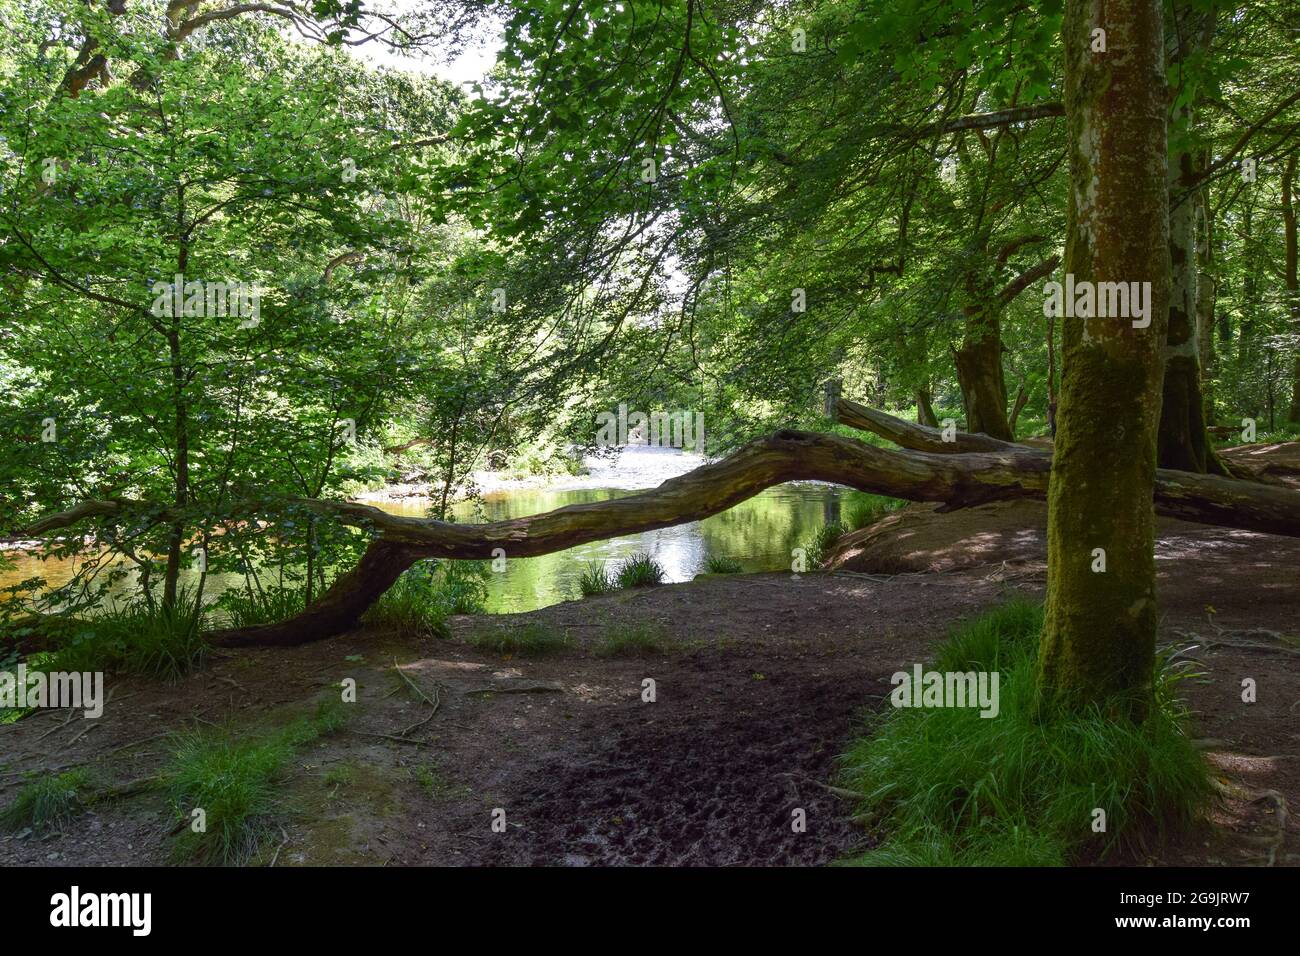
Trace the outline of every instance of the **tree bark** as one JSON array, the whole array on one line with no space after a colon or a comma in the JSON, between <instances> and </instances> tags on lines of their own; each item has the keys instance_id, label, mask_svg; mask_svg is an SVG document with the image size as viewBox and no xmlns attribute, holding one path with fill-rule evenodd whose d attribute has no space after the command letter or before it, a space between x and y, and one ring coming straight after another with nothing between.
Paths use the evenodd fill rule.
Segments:
<instances>
[{"instance_id":1,"label":"tree bark","mask_svg":"<svg viewBox=\"0 0 1300 956\"><path fill-rule=\"evenodd\" d=\"M982 433L1004 441L1014 441L1013 428L1007 413L1007 390L1002 360L1001 318L1004 311L1015 298L1036 281L1050 274L1059 264L1059 256L1050 256L1022 272L999 290L991 286L987 276L977 273L968 274L966 281L967 304L963 310L966 324L962 345L954 354L957 376L962 393L968 431ZM1024 245L1041 241L1041 236L1022 236L1004 245L997 257L999 267L1004 266L1009 256Z\"/></svg>"},{"instance_id":2,"label":"tree bark","mask_svg":"<svg viewBox=\"0 0 1300 956\"><path fill-rule=\"evenodd\" d=\"M1169 233L1171 271L1169 307L1157 459L1161 467L1198 472L1227 473L1215 455L1206 430L1201 380L1198 294L1200 290L1199 216L1201 208L1199 152L1184 146L1170 158L1168 181L1171 198ZM1215 10L1194 11L1186 0L1173 3L1167 43L1171 66L1187 62L1208 49L1214 26ZM1187 101L1175 109L1170 123L1186 138L1194 123L1193 104ZM1170 89L1171 97L1180 90Z\"/></svg>"},{"instance_id":3,"label":"tree bark","mask_svg":"<svg viewBox=\"0 0 1300 956\"><path fill-rule=\"evenodd\" d=\"M1157 613L1152 496L1169 305L1169 211L1163 20L1161 0L1111 0L1103 8L1089 0L1067 0L1062 34L1070 175L1065 268L1078 282L1150 282L1149 328L1135 328L1127 318L1064 319L1063 372L1049 501L1046 623L1039 656L1038 696L1044 713L1100 707L1141 721L1151 705ZM1106 29L1107 53L1091 52L1093 29ZM1096 548L1105 551L1105 572L1096 572Z\"/></svg>"},{"instance_id":4,"label":"tree bark","mask_svg":"<svg viewBox=\"0 0 1300 956\"><path fill-rule=\"evenodd\" d=\"M1018 390L1008 421L1013 440L1018 418L1027 403L1028 397L1028 393L1025 387L1021 385Z\"/></svg>"},{"instance_id":5,"label":"tree bark","mask_svg":"<svg viewBox=\"0 0 1300 956\"><path fill-rule=\"evenodd\" d=\"M1213 247L1214 228L1208 196L1208 189L1203 188L1198 191L1200 203L1200 222L1203 232L1203 238L1199 245L1199 274L1197 304L1198 315L1197 326L1201 370L1203 414L1207 431L1217 424L1217 417L1214 390L1216 371L1215 332L1216 322L1217 286Z\"/></svg>"},{"instance_id":6,"label":"tree bark","mask_svg":"<svg viewBox=\"0 0 1300 956\"><path fill-rule=\"evenodd\" d=\"M1297 167L1297 156L1293 154L1286 165L1282 182L1282 197L1284 236L1284 282L1287 293L1288 309L1296 332L1300 335L1300 271L1297 253L1297 216L1294 203L1294 186ZM1292 393L1288 417L1290 421L1300 423L1300 346L1298 344L1293 362L1292 383Z\"/></svg>"},{"instance_id":7,"label":"tree bark","mask_svg":"<svg viewBox=\"0 0 1300 956\"><path fill-rule=\"evenodd\" d=\"M1029 449L1024 446L985 435L959 431L953 434L951 441L944 441L942 430L938 427L911 423L884 412L841 397L837 405L836 418L842 424L881 436L907 449L945 454L969 452L995 452L1012 453Z\"/></svg>"},{"instance_id":8,"label":"tree bark","mask_svg":"<svg viewBox=\"0 0 1300 956\"><path fill-rule=\"evenodd\" d=\"M917 424L933 427L938 427L938 420L932 404L932 396L929 388L916 389L917 419Z\"/></svg>"},{"instance_id":9,"label":"tree bark","mask_svg":"<svg viewBox=\"0 0 1300 956\"><path fill-rule=\"evenodd\" d=\"M969 308L966 317L966 332L961 346L954 354L956 370L965 408L967 430L1010 442L1012 436L1006 413L1007 391L1002 363L1002 342L1000 334L1000 311L994 303L988 302Z\"/></svg>"}]
</instances>

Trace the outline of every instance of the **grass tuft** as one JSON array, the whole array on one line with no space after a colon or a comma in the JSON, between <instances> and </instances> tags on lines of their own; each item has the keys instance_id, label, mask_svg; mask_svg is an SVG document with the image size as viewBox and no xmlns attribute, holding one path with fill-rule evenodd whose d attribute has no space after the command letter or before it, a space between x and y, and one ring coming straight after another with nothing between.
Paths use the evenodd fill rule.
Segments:
<instances>
[{"instance_id":1,"label":"grass tuft","mask_svg":"<svg viewBox=\"0 0 1300 956\"><path fill-rule=\"evenodd\" d=\"M599 656L617 656L624 657L653 655L662 653L666 645L664 632L659 628L652 625L637 624L629 626L619 625L605 632L597 649Z\"/></svg>"},{"instance_id":2,"label":"grass tuft","mask_svg":"<svg viewBox=\"0 0 1300 956\"><path fill-rule=\"evenodd\" d=\"M201 609L195 593L182 591L173 606L152 606L139 602L111 607L102 614L84 622L46 665L50 671L104 671L145 676L168 681L178 680L202 665L209 649L203 633Z\"/></svg>"},{"instance_id":3,"label":"grass tuft","mask_svg":"<svg viewBox=\"0 0 1300 956\"><path fill-rule=\"evenodd\" d=\"M489 562L453 561L446 562L420 561L403 573L398 579L364 615L363 622L368 625L424 635L445 638L451 634L446 619L453 614L481 613L485 609L486 593L485 577L491 572Z\"/></svg>"},{"instance_id":4,"label":"grass tuft","mask_svg":"<svg viewBox=\"0 0 1300 956\"><path fill-rule=\"evenodd\" d=\"M858 530L876 523L887 515L899 509L906 504L903 500L883 496L865 494L860 497L856 496L849 506L847 526L849 530Z\"/></svg>"},{"instance_id":5,"label":"grass tuft","mask_svg":"<svg viewBox=\"0 0 1300 956\"><path fill-rule=\"evenodd\" d=\"M640 553L634 555L627 559L617 572L616 578L617 586L621 588L630 588L650 586L661 584L665 575L665 570L648 554Z\"/></svg>"},{"instance_id":6,"label":"grass tuft","mask_svg":"<svg viewBox=\"0 0 1300 956\"><path fill-rule=\"evenodd\" d=\"M997 670L1000 675L1000 712L996 718L981 718L974 708L890 709L842 758L842 785L864 795L861 811L885 835L885 843L849 863L860 865L1055 865L1104 857L1116 851L1138 851L1199 819L1212 793L1205 762L1181 730L1183 712L1169 693L1157 692L1154 713L1141 725L1115 720L1097 711L1045 720L1035 710L1035 666L1043 609L1023 602L1011 602L957 629L937 654L935 670ZM1095 808L1106 811L1106 832L1093 832Z\"/></svg>"},{"instance_id":7,"label":"grass tuft","mask_svg":"<svg viewBox=\"0 0 1300 956\"><path fill-rule=\"evenodd\" d=\"M475 647L496 653L514 653L526 655L540 655L557 651L566 647L568 643L566 635L548 624L532 622L517 628L495 628L470 635L469 642Z\"/></svg>"},{"instance_id":8,"label":"grass tuft","mask_svg":"<svg viewBox=\"0 0 1300 956\"><path fill-rule=\"evenodd\" d=\"M743 568L739 561L725 556L710 556L706 563L705 572L709 574L734 574L743 572Z\"/></svg>"},{"instance_id":9,"label":"grass tuft","mask_svg":"<svg viewBox=\"0 0 1300 956\"><path fill-rule=\"evenodd\" d=\"M225 613L228 627L237 629L281 622L303 611L306 604L306 588L301 586L280 586L272 585L255 592L232 588L220 596L216 606Z\"/></svg>"},{"instance_id":10,"label":"grass tuft","mask_svg":"<svg viewBox=\"0 0 1300 956\"><path fill-rule=\"evenodd\" d=\"M55 776L36 779L23 786L12 803L0 813L0 828L15 831L28 827L38 832L44 832L60 829L84 809L83 795L90 782L90 775L85 769L76 768Z\"/></svg>"},{"instance_id":11,"label":"grass tuft","mask_svg":"<svg viewBox=\"0 0 1300 956\"><path fill-rule=\"evenodd\" d=\"M345 719L341 707L322 704L314 718L301 718L269 735L251 738L231 730L185 732L174 737L171 763L164 776L169 797L179 817L175 851L177 857L208 865L243 865L256 856L275 829L277 783L281 769L297 748L340 728ZM196 833L194 810L203 810L203 830Z\"/></svg>"},{"instance_id":12,"label":"grass tuft","mask_svg":"<svg viewBox=\"0 0 1300 956\"><path fill-rule=\"evenodd\" d=\"M809 570L815 570L824 562L834 546L843 535L847 533L846 527L841 522L832 522L824 525L816 532L811 540L805 547L805 555Z\"/></svg>"},{"instance_id":13,"label":"grass tuft","mask_svg":"<svg viewBox=\"0 0 1300 956\"><path fill-rule=\"evenodd\" d=\"M597 564L588 565L583 569L579 578L579 586L582 597L586 597L608 593L617 589L617 583L611 579L604 562Z\"/></svg>"}]
</instances>

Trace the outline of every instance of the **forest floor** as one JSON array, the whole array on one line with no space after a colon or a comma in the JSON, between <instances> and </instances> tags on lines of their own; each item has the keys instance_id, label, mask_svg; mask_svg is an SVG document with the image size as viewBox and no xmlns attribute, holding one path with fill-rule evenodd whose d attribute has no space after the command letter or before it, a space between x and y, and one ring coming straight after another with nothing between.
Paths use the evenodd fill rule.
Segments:
<instances>
[{"instance_id":1,"label":"forest floor","mask_svg":"<svg viewBox=\"0 0 1300 956\"><path fill-rule=\"evenodd\" d=\"M355 677L359 692L343 730L300 748L281 776L276 837L255 862L266 864L823 864L869 846L870 836L849 820L850 805L823 789L862 709L883 706L893 672L924 661L950 626L1016 593L1042 596L1042 566L998 563L953 572L888 576L842 573L721 576L556 605L530 614L456 617L450 640L363 631L302 648L222 652L186 681L168 686L141 680L115 680L104 718L92 723L48 713L0 729L0 807L16 793L21 771L90 767L103 782L119 784L156 774L164 764L167 731L218 724L246 736L340 696L339 681ZM1185 686L1200 738L1214 738L1209 755L1223 781L1241 789L1214 812L1214 825L1136 864L1244 864L1300 861L1294 814L1284 843L1277 840L1278 796L1300 808L1300 657L1253 629L1294 633L1300 617L1300 540L1195 527L1161 543L1159 560L1164 642L1221 641L1201 648L1208 678ZM126 865L167 862L175 815L156 791L93 805L59 834L0 835L0 864ZM569 646L542 657L510 656L478 649L467 640L477 631L539 622L568 634ZM667 636L662 651L634 658L598 654L603 634L629 624L659 626ZM405 737L402 732L433 711L394 671L395 665L439 705L431 719ZM1257 680L1258 703L1241 703L1243 677ZM807 812L807 832L792 833L791 810ZM505 833L492 831L493 809L505 809ZM655 702L641 699L645 678L655 680ZM934 522L972 521L958 515L930 516Z\"/></svg>"}]
</instances>

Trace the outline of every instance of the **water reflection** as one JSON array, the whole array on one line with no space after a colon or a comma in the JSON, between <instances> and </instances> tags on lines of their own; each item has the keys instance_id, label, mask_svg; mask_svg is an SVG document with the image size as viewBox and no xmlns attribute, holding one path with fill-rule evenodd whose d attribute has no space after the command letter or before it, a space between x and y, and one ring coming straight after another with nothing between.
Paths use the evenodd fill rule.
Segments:
<instances>
[{"instance_id":1,"label":"water reflection","mask_svg":"<svg viewBox=\"0 0 1300 956\"><path fill-rule=\"evenodd\" d=\"M505 571L492 574L488 582L488 610L495 613L532 610L579 596L578 580L585 567L604 561L611 570L622 560L638 552L650 553L665 570L667 582L688 581L703 570L710 555L736 558L747 571L769 571L790 568L792 549L806 543L823 523L840 519L843 505L855 492L835 486L803 482L778 485L724 512L698 522L586 544L542 557L507 559ZM458 521L491 521L540 513L571 504L606 500L631 494L627 490L587 489L566 490L529 489L492 492L478 502L461 502L455 510ZM0 587L39 574L55 585L68 581L74 569L71 561L40 561L30 554L10 553L19 562L17 571L0 575ZM415 499L381 503L377 506L396 514L424 516L429 501ZM241 575L210 575L205 589L212 599L226 586L243 585ZM114 590L124 596L135 585L133 574ZM197 582L197 571L182 576L185 583Z\"/></svg>"},{"instance_id":2,"label":"water reflection","mask_svg":"<svg viewBox=\"0 0 1300 956\"><path fill-rule=\"evenodd\" d=\"M507 561L505 571L493 575L489 582L489 610L494 612L530 610L579 596L578 581L585 567L604 561L610 569L637 552L649 553L665 570L668 582L688 581L703 570L710 555L733 557L748 571L769 571L790 568L792 549L805 543L826 520L839 520L843 500L853 492L838 487L811 483L792 483L774 487L728 510L697 522L585 544L555 554ZM493 520L538 513L574 503L604 500L628 494L624 491L582 490L578 491L516 491L487 496L476 520ZM466 503L457 518L476 521L473 506ZM401 513L421 513L417 508Z\"/></svg>"}]
</instances>

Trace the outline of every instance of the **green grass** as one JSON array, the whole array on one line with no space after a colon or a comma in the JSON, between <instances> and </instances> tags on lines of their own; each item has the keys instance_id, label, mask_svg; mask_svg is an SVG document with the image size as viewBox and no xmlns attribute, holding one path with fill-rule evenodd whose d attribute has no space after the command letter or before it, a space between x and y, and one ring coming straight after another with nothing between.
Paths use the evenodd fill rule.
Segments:
<instances>
[{"instance_id":1,"label":"green grass","mask_svg":"<svg viewBox=\"0 0 1300 956\"><path fill-rule=\"evenodd\" d=\"M582 597L586 597L608 593L617 589L617 585L607 572L605 564L603 562L585 566L579 578L579 586Z\"/></svg>"},{"instance_id":2,"label":"green grass","mask_svg":"<svg viewBox=\"0 0 1300 956\"><path fill-rule=\"evenodd\" d=\"M506 653L528 655L540 655L557 651L567 646L569 640L563 633L551 626L538 622L533 622L517 628L495 628L475 633L469 637L469 642L475 647L496 653Z\"/></svg>"},{"instance_id":3,"label":"green grass","mask_svg":"<svg viewBox=\"0 0 1300 956\"><path fill-rule=\"evenodd\" d=\"M487 561L462 561L440 562L435 577L438 600L448 615L454 615L483 613L486 607L487 592L486 581L491 573L491 563Z\"/></svg>"},{"instance_id":4,"label":"green grass","mask_svg":"<svg viewBox=\"0 0 1300 956\"><path fill-rule=\"evenodd\" d=\"M850 501L847 524L848 530L858 530L871 525L905 505L904 501L884 496L864 494L856 496Z\"/></svg>"},{"instance_id":5,"label":"green grass","mask_svg":"<svg viewBox=\"0 0 1300 956\"><path fill-rule=\"evenodd\" d=\"M601 656L618 656L623 657L652 655L662 653L665 648L665 633L660 629L650 624L617 625L605 632L597 648L597 653Z\"/></svg>"},{"instance_id":6,"label":"green grass","mask_svg":"<svg viewBox=\"0 0 1300 956\"><path fill-rule=\"evenodd\" d=\"M661 584L666 572L649 554L639 553L627 559L616 573L615 580L619 588L631 588Z\"/></svg>"},{"instance_id":7,"label":"green grass","mask_svg":"<svg viewBox=\"0 0 1300 956\"><path fill-rule=\"evenodd\" d=\"M417 564L402 574L397 580L363 615L362 622L367 626L394 630L426 636L447 637L450 633L447 623L448 615L444 606L439 600L436 586L429 568Z\"/></svg>"},{"instance_id":8,"label":"green grass","mask_svg":"<svg viewBox=\"0 0 1300 956\"><path fill-rule=\"evenodd\" d=\"M1171 671L1166 661L1156 687L1156 709L1142 726L1111 719L1099 711L1042 721L1035 713L1035 664L1043 610L1034 605L1013 601L959 628L939 651L934 670L998 670L1000 676L1000 714L982 719L974 708L886 709L842 759L842 785L865 795L860 809L885 838L880 846L849 862L861 865L1056 865L1103 858L1116 851L1142 851L1200 818L1212 792L1203 758L1182 732L1185 713L1172 694L1176 684L1188 674ZM1094 807L1106 810L1106 832L1092 832Z\"/></svg>"},{"instance_id":9,"label":"green grass","mask_svg":"<svg viewBox=\"0 0 1300 956\"><path fill-rule=\"evenodd\" d=\"M450 615L480 613L484 610L486 598L485 577L491 572L488 562L462 561L438 562L420 561L402 574L398 579L363 616L363 623L375 627L444 638L451 634L446 620Z\"/></svg>"},{"instance_id":10,"label":"green grass","mask_svg":"<svg viewBox=\"0 0 1300 956\"><path fill-rule=\"evenodd\" d=\"M830 551L839 540L848 530L842 523L832 522L822 526L805 546L805 556L809 570L815 570L825 561Z\"/></svg>"},{"instance_id":11,"label":"green grass","mask_svg":"<svg viewBox=\"0 0 1300 956\"><path fill-rule=\"evenodd\" d=\"M301 612L306 605L306 592L303 586L273 586L251 592L233 587L224 593L217 602L217 607L225 613L228 628L243 628L281 622Z\"/></svg>"},{"instance_id":12,"label":"green grass","mask_svg":"<svg viewBox=\"0 0 1300 956\"><path fill-rule=\"evenodd\" d=\"M649 554L639 553L631 556L614 572L608 571L604 563L588 565L582 570L579 579L579 589L583 597L605 594L623 588L633 588L661 584L666 572Z\"/></svg>"},{"instance_id":13,"label":"green grass","mask_svg":"<svg viewBox=\"0 0 1300 956\"><path fill-rule=\"evenodd\" d=\"M345 762L336 765L325 774L323 780L325 786L335 788L350 786L356 781L356 769L354 765Z\"/></svg>"},{"instance_id":14,"label":"green grass","mask_svg":"<svg viewBox=\"0 0 1300 956\"><path fill-rule=\"evenodd\" d=\"M42 667L52 671L100 671L139 675L170 681L178 680L203 664L209 649L203 634L201 610L194 594L182 590L172 607L150 606L140 601L110 607L101 615L81 622L63 646Z\"/></svg>"},{"instance_id":15,"label":"green grass","mask_svg":"<svg viewBox=\"0 0 1300 956\"><path fill-rule=\"evenodd\" d=\"M710 556L706 562L705 573L712 574L730 574L743 573L743 568L739 561L725 556Z\"/></svg>"},{"instance_id":16,"label":"green grass","mask_svg":"<svg viewBox=\"0 0 1300 956\"><path fill-rule=\"evenodd\" d=\"M457 784L450 780L435 761L424 765L408 768L408 774L421 789L428 795L436 799L444 799L457 796L462 796L468 792L468 788L463 785Z\"/></svg>"},{"instance_id":17,"label":"green grass","mask_svg":"<svg viewBox=\"0 0 1300 956\"><path fill-rule=\"evenodd\" d=\"M322 705L313 718L300 718L272 733L251 737L235 730L191 731L177 735L173 740L171 763L162 776L170 799L179 817L174 853L178 858L209 865L242 865L257 855L270 835L276 831L277 785L283 768L296 749L341 727L344 719L340 707ZM205 831L193 832L193 810L204 810Z\"/></svg>"},{"instance_id":18,"label":"green grass","mask_svg":"<svg viewBox=\"0 0 1300 956\"><path fill-rule=\"evenodd\" d=\"M0 813L0 828L15 831L29 827L40 833L60 829L84 809L84 796L90 782L89 772L78 767L53 777L48 776L33 780L22 787L13 802Z\"/></svg>"}]
</instances>

